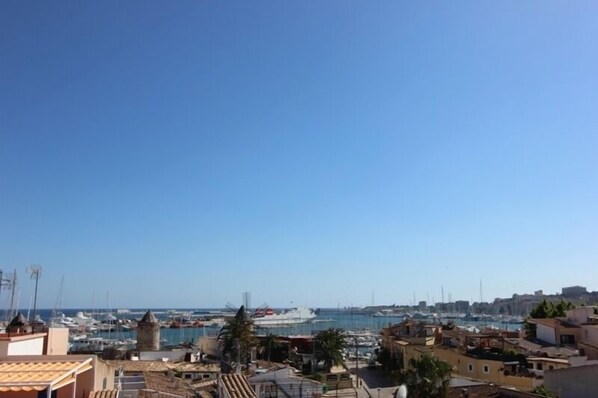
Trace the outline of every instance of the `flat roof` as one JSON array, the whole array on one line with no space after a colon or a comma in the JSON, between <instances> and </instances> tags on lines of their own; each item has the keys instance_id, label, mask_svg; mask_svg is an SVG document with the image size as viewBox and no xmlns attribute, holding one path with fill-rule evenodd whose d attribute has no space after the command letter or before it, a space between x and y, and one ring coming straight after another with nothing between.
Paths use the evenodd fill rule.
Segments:
<instances>
[{"instance_id":1,"label":"flat roof","mask_svg":"<svg viewBox=\"0 0 598 398\"><path fill-rule=\"evenodd\" d=\"M554 328L558 325L559 326L565 328L579 328L579 326L577 325L572 324L568 323L567 322L560 319L554 318L533 318L529 320L531 324L532 323L538 324Z\"/></svg>"},{"instance_id":2,"label":"flat roof","mask_svg":"<svg viewBox=\"0 0 598 398\"><path fill-rule=\"evenodd\" d=\"M536 361L549 362L565 364L569 364L569 361L566 359L557 358L543 357L529 357L528 356L527 361L538 362Z\"/></svg>"},{"instance_id":3,"label":"flat roof","mask_svg":"<svg viewBox=\"0 0 598 398\"><path fill-rule=\"evenodd\" d=\"M37 339L45 337L48 334L45 332L37 332L35 333L0 333L0 341L19 341L24 340Z\"/></svg>"}]
</instances>

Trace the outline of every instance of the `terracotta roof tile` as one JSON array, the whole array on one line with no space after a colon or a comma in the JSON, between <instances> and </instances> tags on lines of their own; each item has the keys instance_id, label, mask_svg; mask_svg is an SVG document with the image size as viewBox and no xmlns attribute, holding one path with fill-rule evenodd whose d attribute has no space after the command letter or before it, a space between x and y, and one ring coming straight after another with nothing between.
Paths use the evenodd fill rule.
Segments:
<instances>
[{"instance_id":1,"label":"terracotta roof tile","mask_svg":"<svg viewBox=\"0 0 598 398\"><path fill-rule=\"evenodd\" d=\"M172 375L166 375L161 373L145 372L144 376L147 389L153 390L162 393L184 397L192 397L196 394L194 390L187 381L183 380Z\"/></svg>"},{"instance_id":2,"label":"terracotta roof tile","mask_svg":"<svg viewBox=\"0 0 598 398\"><path fill-rule=\"evenodd\" d=\"M220 364L207 364L195 362L196 363L188 362L175 362L153 361L141 361L119 360L106 360L107 363L117 368L121 368L125 372L163 372L167 371L182 372L220 372Z\"/></svg>"},{"instance_id":3,"label":"terracotta roof tile","mask_svg":"<svg viewBox=\"0 0 598 398\"><path fill-rule=\"evenodd\" d=\"M217 382L216 378L215 380L203 380L195 382L191 382L191 386L196 389L205 389L207 388L216 386Z\"/></svg>"},{"instance_id":4,"label":"terracotta roof tile","mask_svg":"<svg viewBox=\"0 0 598 398\"><path fill-rule=\"evenodd\" d=\"M88 398L118 398L119 392L118 390L100 390L98 391L91 391L88 396Z\"/></svg>"},{"instance_id":5,"label":"terracotta roof tile","mask_svg":"<svg viewBox=\"0 0 598 398\"><path fill-rule=\"evenodd\" d=\"M256 398L256 395L254 391L251 387L247 379L244 375L240 374L225 374L221 376L222 386L226 389L230 398Z\"/></svg>"}]
</instances>

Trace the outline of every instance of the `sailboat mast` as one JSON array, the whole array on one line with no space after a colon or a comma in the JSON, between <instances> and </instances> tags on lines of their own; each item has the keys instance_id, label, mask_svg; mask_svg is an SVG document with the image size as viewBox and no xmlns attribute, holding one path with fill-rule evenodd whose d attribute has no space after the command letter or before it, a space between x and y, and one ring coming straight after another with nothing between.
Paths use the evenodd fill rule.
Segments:
<instances>
[{"instance_id":1,"label":"sailboat mast","mask_svg":"<svg viewBox=\"0 0 598 398\"><path fill-rule=\"evenodd\" d=\"M16 285L17 275L16 270L15 268L14 273L11 281L12 289L11 299L10 308L9 319L13 318L14 305L15 295Z\"/></svg>"}]
</instances>

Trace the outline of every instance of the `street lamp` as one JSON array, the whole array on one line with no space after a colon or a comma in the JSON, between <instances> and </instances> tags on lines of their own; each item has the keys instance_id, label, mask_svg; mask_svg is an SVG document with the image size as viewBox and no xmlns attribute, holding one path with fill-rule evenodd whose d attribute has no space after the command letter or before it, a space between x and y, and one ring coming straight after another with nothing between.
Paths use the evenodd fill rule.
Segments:
<instances>
[{"instance_id":1,"label":"street lamp","mask_svg":"<svg viewBox=\"0 0 598 398\"><path fill-rule=\"evenodd\" d=\"M356 383L357 384L356 387L359 388L359 384L358 363L359 361L358 356L359 358L358 343L357 336L355 336L354 339L355 345L356 363L355 367Z\"/></svg>"}]
</instances>

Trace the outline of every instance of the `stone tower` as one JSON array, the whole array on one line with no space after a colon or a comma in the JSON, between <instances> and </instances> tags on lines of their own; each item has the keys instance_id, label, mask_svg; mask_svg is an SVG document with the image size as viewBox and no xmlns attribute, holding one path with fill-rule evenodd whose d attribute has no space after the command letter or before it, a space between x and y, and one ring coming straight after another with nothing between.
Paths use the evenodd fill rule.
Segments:
<instances>
[{"instance_id":1,"label":"stone tower","mask_svg":"<svg viewBox=\"0 0 598 398\"><path fill-rule=\"evenodd\" d=\"M138 323L137 334L137 349L140 351L158 351L160 348L160 327L158 321L152 312L149 309Z\"/></svg>"}]
</instances>

